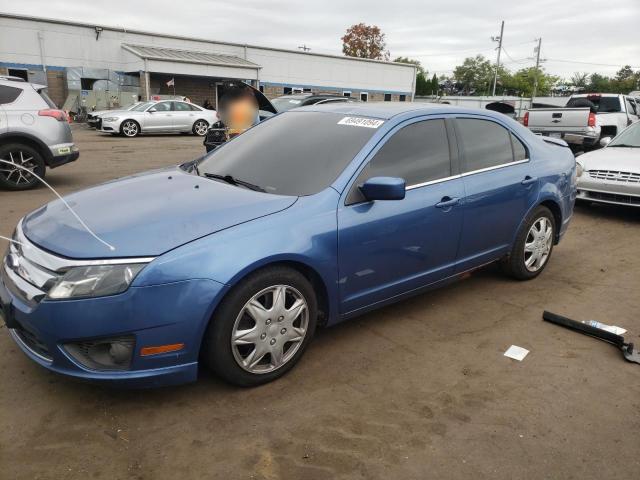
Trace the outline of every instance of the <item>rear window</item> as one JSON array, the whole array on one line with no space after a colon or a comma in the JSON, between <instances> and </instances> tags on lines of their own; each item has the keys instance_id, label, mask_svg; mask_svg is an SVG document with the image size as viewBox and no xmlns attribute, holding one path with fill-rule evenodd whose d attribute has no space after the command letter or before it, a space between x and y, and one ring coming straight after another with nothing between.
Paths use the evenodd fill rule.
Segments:
<instances>
[{"instance_id":1,"label":"rear window","mask_svg":"<svg viewBox=\"0 0 640 480\"><path fill-rule=\"evenodd\" d=\"M40 89L39 91L38 89L38 93L48 106L53 109L57 109L57 107L54 102L50 99L44 89Z\"/></svg>"},{"instance_id":2,"label":"rear window","mask_svg":"<svg viewBox=\"0 0 640 480\"><path fill-rule=\"evenodd\" d=\"M328 187L340 174L376 132L378 127L364 127L363 122L379 126L383 121L353 117L327 112L293 112L279 114L239 135L227 144L209 154L199 166L200 174L232 175L237 180L251 183L260 187L269 193L285 195L301 196L314 194Z\"/></svg>"},{"instance_id":3,"label":"rear window","mask_svg":"<svg viewBox=\"0 0 640 480\"><path fill-rule=\"evenodd\" d=\"M618 97L606 97L594 95L592 96L571 98L567 103L567 108L579 108L590 107L594 113L612 113L621 112L621 105Z\"/></svg>"},{"instance_id":4,"label":"rear window","mask_svg":"<svg viewBox=\"0 0 640 480\"><path fill-rule=\"evenodd\" d=\"M0 85L0 104L9 104L15 101L19 97L22 92L22 89L8 86Z\"/></svg>"}]
</instances>

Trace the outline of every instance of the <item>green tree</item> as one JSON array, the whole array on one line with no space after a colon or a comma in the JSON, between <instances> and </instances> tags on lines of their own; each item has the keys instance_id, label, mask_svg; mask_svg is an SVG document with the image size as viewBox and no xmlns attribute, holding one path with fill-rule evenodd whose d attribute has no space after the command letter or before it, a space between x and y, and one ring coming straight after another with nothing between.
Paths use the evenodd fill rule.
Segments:
<instances>
[{"instance_id":1,"label":"green tree","mask_svg":"<svg viewBox=\"0 0 640 480\"><path fill-rule=\"evenodd\" d=\"M439 82L437 77L435 73L434 73L430 83L430 94L437 95L439 90Z\"/></svg>"},{"instance_id":2,"label":"green tree","mask_svg":"<svg viewBox=\"0 0 640 480\"><path fill-rule=\"evenodd\" d=\"M529 97L532 95L537 75L538 84L536 96L540 96L549 95L553 86L559 79L558 77L546 74L543 68L539 68L537 72L535 67L524 68L519 70L509 77L507 88L515 94Z\"/></svg>"},{"instance_id":3,"label":"green tree","mask_svg":"<svg viewBox=\"0 0 640 480\"><path fill-rule=\"evenodd\" d=\"M571 77L571 84L576 87L587 87L588 82L589 78L589 74L585 72L574 72L572 76Z\"/></svg>"},{"instance_id":4,"label":"green tree","mask_svg":"<svg viewBox=\"0 0 640 480\"><path fill-rule=\"evenodd\" d=\"M347 56L380 60L388 60L390 56L386 48L385 35L378 26L361 23L352 26L348 28L345 34L341 39L343 43L343 53Z\"/></svg>"},{"instance_id":5,"label":"green tree","mask_svg":"<svg viewBox=\"0 0 640 480\"><path fill-rule=\"evenodd\" d=\"M474 57L469 57L464 60L463 64L456 67L453 74L455 80L463 85L463 93L468 94L487 95L490 91L495 72L495 66L487 59L483 55L478 55ZM506 75L506 71L502 66L498 73L499 78Z\"/></svg>"},{"instance_id":6,"label":"green tree","mask_svg":"<svg viewBox=\"0 0 640 480\"><path fill-rule=\"evenodd\" d=\"M601 75L597 73L593 73L589 78L589 82L586 88L591 92L602 93L606 93L612 90L611 83L611 78Z\"/></svg>"}]
</instances>

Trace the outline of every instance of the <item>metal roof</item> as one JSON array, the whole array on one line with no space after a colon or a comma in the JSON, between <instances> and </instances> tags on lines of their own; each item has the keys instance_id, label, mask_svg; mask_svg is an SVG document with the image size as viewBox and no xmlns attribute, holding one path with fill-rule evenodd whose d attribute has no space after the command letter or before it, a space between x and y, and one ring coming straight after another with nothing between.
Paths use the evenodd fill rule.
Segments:
<instances>
[{"instance_id":1,"label":"metal roof","mask_svg":"<svg viewBox=\"0 0 640 480\"><path fill-rule=\"evenodd\" d=\"M178 49L154 46L127 44L121 44L124 49L143 59L207 65L248 68L255 69L261 68L262 66L236 56L208 52Z\"/></svg>"}]
</instances>

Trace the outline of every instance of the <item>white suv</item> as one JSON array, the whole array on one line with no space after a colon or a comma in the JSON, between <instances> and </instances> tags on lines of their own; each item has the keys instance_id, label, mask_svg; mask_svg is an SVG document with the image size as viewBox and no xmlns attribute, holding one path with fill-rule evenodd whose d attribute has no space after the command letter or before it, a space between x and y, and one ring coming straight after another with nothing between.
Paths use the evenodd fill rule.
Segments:
<instances>
[{"instance_id":1,"label":"white suv","mask_svg":"<svg viewBox=\"0 0 640 480\"><path fill-rule=\"evenodd\" d=\"M65 112L57 108L45 93L46 86L28 83L14 77L0 76L0 161L0 188L12 190L24 190L35 187L39 181L30 171L41 177L45 175L46 167L53 168L76 160L79 156L78 149L73 142L71 129Z\"/></svg>"}]
</instances>

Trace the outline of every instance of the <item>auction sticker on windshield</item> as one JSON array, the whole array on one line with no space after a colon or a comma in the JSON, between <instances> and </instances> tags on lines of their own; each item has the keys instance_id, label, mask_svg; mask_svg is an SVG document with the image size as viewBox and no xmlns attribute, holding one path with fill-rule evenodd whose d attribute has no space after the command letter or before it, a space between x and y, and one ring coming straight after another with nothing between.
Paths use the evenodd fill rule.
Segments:
<instances>
[{"instance_id":1,"label":"auction sticker on windshield","mask_svg":"<svg viewBox=\"0 0 640 480\"><path fill-rule=\"evenodd\" d=\"M344 117L337 123L340 125L346 125L376 129L385 122L382 120L368 118L356 117Z\"/></svg>"}]
</instances>

